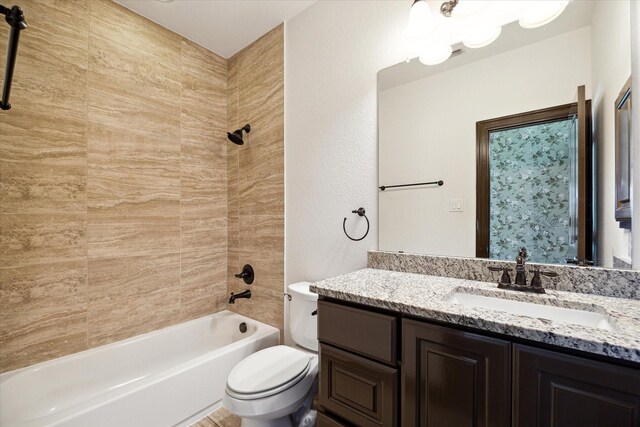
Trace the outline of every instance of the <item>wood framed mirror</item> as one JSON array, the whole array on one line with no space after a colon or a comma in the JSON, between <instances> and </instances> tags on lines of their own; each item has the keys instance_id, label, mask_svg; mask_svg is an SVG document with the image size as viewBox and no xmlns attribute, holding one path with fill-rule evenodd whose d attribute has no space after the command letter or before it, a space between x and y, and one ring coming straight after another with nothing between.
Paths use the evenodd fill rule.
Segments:
<instances>
[{"instance_id":1,"label":"wood framed mirror","mask_svg":"<svg viewBox=\"0 0 640 427\"><path fill-rule=\"evenodd\" d=\"M518 244L531 248L538 262L590 264L593 259L593 225L591 131L591 102L586 100L584 86L579 86L577 94L578 102L476 122L477 153L476 182L476 257L502 259L517 250Z\"/></svg>"}]
</instances>

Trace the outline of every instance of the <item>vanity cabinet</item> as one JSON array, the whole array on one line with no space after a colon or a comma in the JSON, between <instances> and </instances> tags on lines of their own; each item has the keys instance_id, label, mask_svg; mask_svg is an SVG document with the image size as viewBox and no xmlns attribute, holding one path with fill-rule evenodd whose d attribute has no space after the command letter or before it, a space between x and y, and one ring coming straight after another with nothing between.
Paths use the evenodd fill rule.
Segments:
<instances>
[{"instance_id":1,"label":"vanity cabinet","mask_svg":"<svg viewBox=\"0 0 640 427\"><path fill-rule=\"evenodd\" d=\"M386 426L393 427L399 425L399 368L397 364L399 317L319 300L318 305L318 335L320 343L320 363L319 404L329 414L323 414L321 425L352 425L366 427Z\"/></svg>"},{"instance_id":2,"label":"vanity cabinet","mask_svg":"<svg viewBox=\"0 0 640 427\"><path fill-rule=\"evenodd\" d=\"M413 320L404 320L402 328L404 362L403 367L403 405L402 412L403 426L449 426L506 427L510 425L510 409L511 343L503 340L470 333L463 332Z\"/></svg>"},{"instance_id":3,"label":"vanity cabinet","mask_svg":"<svg viewBox=\"0 0 640 427\"><path fill-rule=\"evenodd\" d=\"M320 299L318 303L318 336L320 343L319 426L492 427L640 427L640 368L567 354L561 349L555 350L543 349L527 341L463 330L454 325L448 326L403 317L400 313L384 312Z\"/></svg>"},{"instance_id":4,"label":"vanity cabinet","mask_svg":"<svg viewBox=\"0 0 640 427\"><path fill-rule=\"evenodd\" d=\"M513 350L513 427L520 427L640 427L640 370L591 360L528 346L516 344Z\"/></svg>"}]
</instances>

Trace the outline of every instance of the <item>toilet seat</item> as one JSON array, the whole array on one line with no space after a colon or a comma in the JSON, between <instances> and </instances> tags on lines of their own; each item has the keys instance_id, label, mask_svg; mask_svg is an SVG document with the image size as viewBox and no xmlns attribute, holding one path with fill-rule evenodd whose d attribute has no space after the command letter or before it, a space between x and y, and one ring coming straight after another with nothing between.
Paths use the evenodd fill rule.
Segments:
<instances>
[{"instance_id":1,"label":"toilet seat","mask_svg":"<svg viewBox=\"0 0 640 427\"><path fill-rule=\"evenodd\" d=\"M240 395L242 398L237 398L231 395L228 385L225 389L223 397L223 406L232 413L242 418L253 419L270 420L275 418L287 416L300 407L308 396L316 379L318 370L318 359L317 355L309 355L311 359L309 368L306 374L296 384L288 383L289 387L269 396L261 398L257 398L250 395Z\"/></svg>"},{"instance_id":2,"label":"toilet seat","mask_svg":"<svg viewBox=\"0 0 640 427\"><path fill-rule=\"evenodd\" d=\"M242 400L255 400L275 395L294 386L307 376L310 369L312 356L292 347L281 345L262 350L251 355L243 360L233 368L227 380L226 391L229 396Z\"/></svg>"}]
</instances>

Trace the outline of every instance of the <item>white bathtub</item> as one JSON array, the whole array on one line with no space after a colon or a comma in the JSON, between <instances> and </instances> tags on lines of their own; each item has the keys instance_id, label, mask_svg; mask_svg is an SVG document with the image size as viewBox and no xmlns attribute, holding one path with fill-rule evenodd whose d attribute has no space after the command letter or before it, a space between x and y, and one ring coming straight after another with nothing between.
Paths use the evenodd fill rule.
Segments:
<instances>
[{"instance_id":1,"label":"white bathtub","mask_svg":"<svg viewBox=\"0 0 640 427\"><path fill-rule=\"evenodd\" d=\"M183 426L188 425L220 406L228 373L240 360L259 350L280 343L278 329L228 311L224 311L164 329L0 375L0 427L62 426L67 427L142 427ZM240 333L239 326L243 321L249 326L245 333Z\"/></svg>"}]
</instances>

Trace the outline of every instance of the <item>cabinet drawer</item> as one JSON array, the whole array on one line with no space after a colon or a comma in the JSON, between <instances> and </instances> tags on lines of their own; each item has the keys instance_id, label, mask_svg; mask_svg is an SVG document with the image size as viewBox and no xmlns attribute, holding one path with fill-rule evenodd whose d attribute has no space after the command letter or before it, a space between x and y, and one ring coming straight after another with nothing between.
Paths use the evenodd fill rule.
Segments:
<instances>
[{"instance_id":1,"label":"cabinet drawer","mask_svg":"<svg viewBox=\"0 0 640 427\"><path fill-rule=\"evenodd\" d=\"M513 364L514 368L513 387L514 418L513 427L571 427L575 426L586 427L614 426L619 427L640 427L640 369L619 366L522 345L514 345Z\"/></svg>"},{"instance_id":2,"label":"cabinet drawer","mask_svg":"<svg viewBox=\"0 0 640 427\"><path fill-rule=\"evenodd\" d=\"M317 416L317 420L316 427L348 427L347 425L340 422L318 411Z\"/></svg>"},{"instance_id":3,"label":"cabinet drawer","mask_svg":"<svg viewBox=\"0 0 640 427\"><path fill-rule=\"evenodd\" d=\"M397 408L398 376L397 369L389 367L326 345L321 345L320 387L319 396L320 405L350 422L362 427L375 426L393 427L397 425L398 412Z\"/></svg>"},{"instance_id":4,"label":"cabinet drawer","mask_svg":"<svg viewBox=\"0 0 640 427\"><path fill-rule=\"evenodd\" d=\"M397 359L397 321L396 317L323 301L318 301L318 337L319 341L330 344L355 352L391 365L396 365Z\"/></svg>"}]
</instances>

